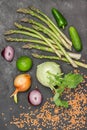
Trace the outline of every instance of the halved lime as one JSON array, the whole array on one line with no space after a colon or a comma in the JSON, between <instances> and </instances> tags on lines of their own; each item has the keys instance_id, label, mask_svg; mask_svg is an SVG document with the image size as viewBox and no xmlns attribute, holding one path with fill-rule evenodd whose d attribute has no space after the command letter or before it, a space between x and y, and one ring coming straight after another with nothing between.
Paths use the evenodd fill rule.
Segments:
<instances>
[{"instance_id":1,"label":"halved lime","mask_svg":"<svg viewBox=\"0 0 87 130\"><path fill-rule=\"evenodd\" d=\"M32 62L31 58L30 58L27 56L22 56L18 58L16 62L16 65L17 69L24 72L30 70L32 66Z\"/></svg>"}]
</instances>

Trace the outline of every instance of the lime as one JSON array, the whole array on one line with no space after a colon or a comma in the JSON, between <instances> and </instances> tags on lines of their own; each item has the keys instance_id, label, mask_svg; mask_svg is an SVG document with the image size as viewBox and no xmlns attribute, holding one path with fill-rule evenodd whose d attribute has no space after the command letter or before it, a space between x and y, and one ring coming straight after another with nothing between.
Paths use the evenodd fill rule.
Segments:
<instances>
[{"instance_id":1,"label":"lime","mask_svg":"<svg viewBox=\"0 0 87 130\"><path fill-rule=\"evenodd\" d=\"M27 56L22 56L18 58L16 62L16 66L18 70L26 72L24 71L26 71L30 70L32 66L32 62L31 58L30 58Z\"/></svg>"}]
</instances>

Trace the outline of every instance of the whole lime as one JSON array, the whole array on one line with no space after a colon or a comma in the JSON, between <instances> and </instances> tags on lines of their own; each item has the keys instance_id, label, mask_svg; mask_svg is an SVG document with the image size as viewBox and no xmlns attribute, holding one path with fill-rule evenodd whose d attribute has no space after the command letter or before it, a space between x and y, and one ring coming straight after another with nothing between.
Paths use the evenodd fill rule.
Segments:
<instances>
[{"instance_id":1,"label":"whole lime","mask_svg":"<svg viewBox=\"0 0 87 130\"><path fill-rule=\"evenodd\" d=\"M22 56L18 58L16 62L16 65L17 69L23 72L25 72L31 69L32 65L32 61L31 58L30 58L27 56Z\"/></svg>"}]
</instances>

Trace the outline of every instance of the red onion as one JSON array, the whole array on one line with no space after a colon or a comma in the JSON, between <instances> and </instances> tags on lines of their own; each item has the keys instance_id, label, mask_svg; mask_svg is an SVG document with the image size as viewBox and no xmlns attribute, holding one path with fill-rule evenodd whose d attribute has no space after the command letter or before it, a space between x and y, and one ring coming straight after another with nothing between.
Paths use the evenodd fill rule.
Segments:
<instances>
[{"instance_id":1,"label":"red onion","mask_svg":"<svg viewBox=\"0 0 87 130\"><path fill-rule=\"evenodd\" d=\"M35 89L31 91L28 95L28 99L29 103L35 106L40 105L42 101L42 96L41 92L37 89Z\"/></svg>"},{"instance_id":2,"label":"red onion","mask_svg":"<svg viewBox=\"0 0 87 130\"><path fill-rule=\"evenodd\" d=\"M14 48L10 46L5 47L2 51L1 54L5 60L9 61L10 62L13 60L15 51L14 52Z\"/></svg>"}]
</instances>

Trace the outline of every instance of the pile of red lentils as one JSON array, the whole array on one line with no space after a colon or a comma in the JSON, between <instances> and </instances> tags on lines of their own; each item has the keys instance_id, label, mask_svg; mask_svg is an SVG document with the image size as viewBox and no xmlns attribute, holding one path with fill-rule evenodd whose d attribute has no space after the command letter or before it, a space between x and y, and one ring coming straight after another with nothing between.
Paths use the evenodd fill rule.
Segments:
<instances>
[{"instance_id":1,"label":"pile of red lentils","mask_svg":"<svg viewBox=\"0 0 87 130\"><path fill-rule=\"evenodd\" d=\"M63 95L65 95L64 98L64 99L68 101L69 105L69 108L66 109L62 107L58 107L53 103L52 98L47 99L47 101L42 104L39 109L37 107L33 112L32 107L33 106L29 106L28 108L23 107L25 106L21 106L18 108L24 112L21 113L17 116L13 115L11 118L10 122L7 124L4 125L14 125L19 128L23 128L23 130L44 130L42 129L49 130L78 130L86 128L87 118L86 114L87 114L87 81L87 77L85 74L84 76L84 80L75 90L67 89L65 91ZM78 70L74 70L75 73L79 73L79 71ZM10 112L11 112L13 108L10 108ZM25 111L29 110L29 112L28 113Z\"/></svg>"}]
</instances>

